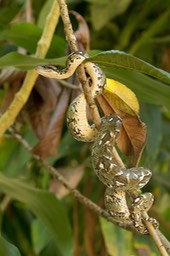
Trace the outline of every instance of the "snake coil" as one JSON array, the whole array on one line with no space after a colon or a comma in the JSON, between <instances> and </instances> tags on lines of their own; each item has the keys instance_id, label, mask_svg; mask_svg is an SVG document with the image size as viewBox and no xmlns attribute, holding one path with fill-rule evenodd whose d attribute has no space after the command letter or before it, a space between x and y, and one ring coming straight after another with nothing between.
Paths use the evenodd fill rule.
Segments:
<instances>
[{"instance_id":1,"label":"snake coil","mask_svg":"<svg viewBox=\"0 0 170 256\"><path fill-rule=\"evenodd\" d=\"M104 198L105 205L107 210L117 224L127 224L135 228L140 234L147 234L148 231L143 222L141 211L148 211L152 205L154 199L152 193L143 193L132 202L130 208L127 203L126 194L132 191L143 188L147 184L151 177L151 171L142 167L136 167L128 169L120 168L116 163L112 153L116 140L120 132L122 121L119 116L115 115L106 116L102 118L102 123L100 131L97 130L94 125L89 125L86 114L86 100L84 94L82 93L70 104L67 115L67 125L74 138L78 140L87 142L94 141L92 148L91 158L94 171L101 182L107 187ZM69 55L67 61L65 69L59 70L54 66L37 66L36 69L38 73L46 77L61 79L65 79L71 76L77 68L86 58L85 54L79 50ZM101 94L104 88L106 79L104 74L98 66L90 62L85 62L84 65L85 70L89 77L89 84L93 98L100 94ZM148 218L147 221L151 221L156 229L158 225L156 220L152 218Z\"/></svg>"}]
</instances>

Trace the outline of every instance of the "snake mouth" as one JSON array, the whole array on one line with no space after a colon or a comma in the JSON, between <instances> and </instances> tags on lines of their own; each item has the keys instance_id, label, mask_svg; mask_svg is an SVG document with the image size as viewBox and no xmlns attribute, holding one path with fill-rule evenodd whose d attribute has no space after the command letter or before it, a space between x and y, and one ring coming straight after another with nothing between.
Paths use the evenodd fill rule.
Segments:
<instances>
[{"instance_id":1,"label":"snake mouth","mask_svg":"<svg viewBox=\"0 0 170 256\"><path fill-rule=\"evenodd\" d=\"M35 67L35 70L39 72L39 71L43 70L41 71L48 71L52 70L53 71L57 71L57 67L55 66L51 66L49 65L50 66L46 65L39 66L39 65Z\"/></svg>"}]
</instances>

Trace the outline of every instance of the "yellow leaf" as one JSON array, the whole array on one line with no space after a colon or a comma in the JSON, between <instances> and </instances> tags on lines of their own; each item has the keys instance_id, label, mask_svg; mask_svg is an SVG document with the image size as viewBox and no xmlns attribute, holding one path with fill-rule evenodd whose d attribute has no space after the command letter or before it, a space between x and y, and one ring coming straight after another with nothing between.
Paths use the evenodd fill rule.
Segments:
<instances>
[{"instance_id":1,"label":"yellow leaf","mask_svg":"<svg viewBox=\"0 0 170 256\"><path fill-rule=\"evenodd\" d=\"M111 79L107 79L106 82L106 86L104 90L104 96L106 96L107 100L111 107L116 108L126 113L134 116L138 116L139 112L139 103L136 96L133 91L132 91L127 87L123 84L117 81Z\"/></svg>"}]
</instances>

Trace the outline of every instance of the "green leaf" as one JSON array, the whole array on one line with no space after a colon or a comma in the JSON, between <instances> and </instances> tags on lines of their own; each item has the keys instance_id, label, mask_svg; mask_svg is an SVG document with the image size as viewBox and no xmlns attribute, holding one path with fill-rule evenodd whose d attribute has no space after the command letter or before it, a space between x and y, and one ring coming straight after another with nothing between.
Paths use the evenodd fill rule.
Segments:
<instances>
[{"instance_id":1,"label":"green leaf","mask_svg":"<svg viewBox=\"0 0 170 256\"><path fill-rule=\"evenodd\" d=\"M0 191L15 199L20 201L28 205L28 206L37 217L39 217L49 231L53 236L59 249L64 256L72 256L73 245L72 234L69 221L63 208L59 200L56 199L54 195L48 192L33 188L20 181L16 179L12 179L8 178L2 174L0 174Z\"/></svg>"},{"instance_id":2,"label":"green leaf","mask_svg":"<svg viewBox=\"0 0 170 256\"><path fill-rule=\"evenodd\" d=\"M128 256L133 254L131 247L132 241L132 233L122 229L114 225L106 220L102 218L100 218L100 223L103 236L106 248L107 248L107 251L110 256L121 255Z\"/></svg>"},{"instance_id":3,"label":"green leaf","mask_svg":"<svg viewBox=\"0 0 170 256\"><path fill-rule=\"evenodd\" d=\"M15 52L10 52L12 53L9 53L0 58L0 67L3 68L9 67L11 66L20 68L25 69L32 69L36 67L34 66L41 65L49 64L54 65L63 65L65 62L65 57L53 59L40 59L32 57L27 55L23 55L19 53Z\"/></svg>"},{"instance_id":4,"label":"green leaf","mask_svg":"<svg viewBox=\"0 0 170 256\"><path fill-rule=\"evenodd\" d=\"M49 232L43 224L39 219L35 219L32 223L31 230L31 234L33 246L34 252L37 254L35 255L48 256L61 256L61 254L58 249L54 240ZM41 237L40 235L41 233Z\"/></svg>"},{"instance_id":5,"label":"green leaf","mask_svg":"<svg viewBox=\"0 0 170 256\"><path fill-rule=\"evenodd\" d=\"M45 248L51 239L51 236L49 232L43 224L39 219L35 219L32 223L31 230L31 234L33 246L35 253L38 254L42 251L43 248ZM41 235L41 236L39 235L40 233Z\"/></svg>"},{"instance_id":6,"label":"green leaf","mask_svg":"<svg viewBox=\"0 0 170 256\"><path fill-rule=\"evenodd\" d=\"M31 157L29 153L21 146L23 145L19 145L15 139L5 140L5 139L1 141L0 146L0 169L8 176L13 176L13 177L17 175L21 172L23 173L26 169L26 166ZM17 151L17 155L16 153Z\"/></svg>"},{"instance_id":7,"label":"green leaf","mask_svg":"<svg viewBox=\"0 0 170 256\"><path fill-rule=\"evenodd\" d=\"M147 154L146 155L149 163L151 167L153 161L155 161L158 153L160 149L160 145L162 134L162 124L160 108L157 106L152 105L142 104L141 109L141 117L143 121L147 124L147 133L148 135L146 147Z\"/></svg>"},{"instance_id":8,"label":"green leaf","mask_svg":"<svg viewBox=\"0 0 170 256\"><path fill-rule=\"evenodd\" d=\"M10 243L2 237L0 235L0 255L5 256L21 256L20 252L19 251L14 245Z\"/></svg>"},{"instance_id":9,"label":"green leaf","mask_svg":"<svg viewBox=\"0 0 170 256\"><path fill-rule=\"evenodd\" d=\"M35 25L30 23L23 22L21 23L17 23L0 32L0 39L2 40L6 40L12 42L18 46L22 47L31 53L34 54L36 50L37 46L37 44L40 38L43 31L41 28ZM66 46L65 40L55 35L54 35L50 48L48 52L48 56L53 57L57 56L61 56L64 54L65 50L65 44Z\"/></svg>"},{"instance_id":10,"label":"green leaf","mask_svg":"<svg viewBox=\"0 0 170 256\"><path fill-rule=\"evenodd\" d=\"M110 67L128 70L132 71L136 71L149 75L158 79L166 83L170 84L170 74L167 72L158 68L157 68L150 64L138 58L127 53L115 50L110 50L112 51L108 51L102 52L92 57L88 58L88 62L89 61L99 64L99 65L104 68L108 68Z\"/></svg>"},{"instance_id":11,"label":"green leaf","mask_svg":"<svg viewBox=\"0 0 170 256\"><path fill-rule=\"evenodd\" d=\"M82 142L78 141L75 140L69 132L67 132L63 137L61 143L60 143L58 152L57 157L55 155L55 160L58 160L71 154L70 153L70 151L73 155L73 153L78 154L76 153L80 151L80 147L84 144Z\"/></svg>"}]
</instances>

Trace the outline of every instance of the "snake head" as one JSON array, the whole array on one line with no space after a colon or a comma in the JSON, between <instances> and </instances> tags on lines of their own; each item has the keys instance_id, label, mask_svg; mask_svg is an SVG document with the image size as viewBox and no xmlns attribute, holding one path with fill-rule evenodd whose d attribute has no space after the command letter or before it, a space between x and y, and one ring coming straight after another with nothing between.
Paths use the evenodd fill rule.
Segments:
<instances>
[{"instance_id":1,"label":"snake head","mask_svg":"<svg viewBox=\"0 0 170 256\"><path fill-rule=\"evenodd\" d=\"M102 118L102 122L101 131L103 132L108 130L112 132L115 138L117 138L120 132L122 125L122 120L119 116L115 114L110 114L112 115L105 116Z\"/></svg>"}]
</instances>

